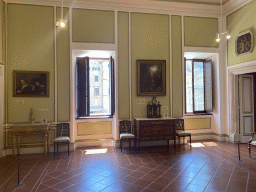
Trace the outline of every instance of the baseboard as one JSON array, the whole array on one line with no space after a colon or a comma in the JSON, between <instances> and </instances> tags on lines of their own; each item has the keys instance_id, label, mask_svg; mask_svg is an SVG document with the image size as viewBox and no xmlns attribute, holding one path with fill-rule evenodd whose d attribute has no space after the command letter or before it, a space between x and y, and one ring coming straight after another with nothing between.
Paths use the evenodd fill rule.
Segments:
<instances>
[{"instance_id":1,"label":"baseboard","mask_svg":"<svg viewBox=\"0 0 256 192\"><path fill-rule=\"evenodd\" d=\"M225 134L218 134L211 132L209 133L198 133L192 134L192 141L208 140L211 139L219 141L227 141L228 143L229 139L229 136Z\"/></svg>"}]
</instances>

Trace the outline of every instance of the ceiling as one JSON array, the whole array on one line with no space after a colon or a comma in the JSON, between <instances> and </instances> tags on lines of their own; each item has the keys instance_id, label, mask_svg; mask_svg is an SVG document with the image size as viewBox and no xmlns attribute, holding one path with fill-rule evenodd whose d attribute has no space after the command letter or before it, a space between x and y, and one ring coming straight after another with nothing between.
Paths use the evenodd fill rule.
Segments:
<instances>
[{"instance_id":1,"label":"ceiling","mask_svg":"<svg viewBox=\"0 0 256 192\"><path fill-rule=\"evenodd\" d=\"M160 1L171 2L175 2L190 3L201 4L216 5L220 5L220 0L156 0L154 1ZM231 0L222 0L222 2L223 5L227 2Z\"/></svg>"}]
</instances>

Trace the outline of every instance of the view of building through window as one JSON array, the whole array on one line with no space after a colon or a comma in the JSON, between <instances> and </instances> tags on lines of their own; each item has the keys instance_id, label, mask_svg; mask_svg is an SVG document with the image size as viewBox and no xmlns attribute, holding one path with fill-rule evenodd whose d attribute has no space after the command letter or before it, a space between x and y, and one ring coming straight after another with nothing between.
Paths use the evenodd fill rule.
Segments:
<instances>
[{"instance_id":1,"label":"view of building through window","mask_svg":"<svg viewBox=\"0 0 256 192\"><path fill-rule=\"evenodd\" d=\"M192 97L193 99L193 94L192 87L193 89L192 82L192 60L186 60L186 112L193 112L193 102Z\"/></svg>"},{"instance_id":2,"label":"view of building through window","mask_svg":"<svg viewBox=\"0 0 256 192\"><path fill-rule=\"evenodd\" d=\"M110 86L110 74L109 63L109 59L98 59L90 58L89 62L90 72L90 102L90 114L93 115L109 115L110 113L111 103L110 99L111 99L109 90Z\"/></svg>"},{"instance_id":3,"label":"view of building through window","mask_svg":"<svg viewBox=\"0 0 256 192\"><path fill-rule=\"evenodd\" d=\"M202 111L205 111L205 98L204 94L205 90L204 81L204 62L200 61L186 60L186 109L186 113L190 113Z\"/></svg>"},{"instance_id":4,"label":"view of building through window","mask_svg":"<svg viewBox=\"0 0 256 192\"><path fill-rule=\"evenodd\" d=\"M203 62L194 62L194 110L197 111L204 111L204 67Z\"/></svg>"}]
</instances>

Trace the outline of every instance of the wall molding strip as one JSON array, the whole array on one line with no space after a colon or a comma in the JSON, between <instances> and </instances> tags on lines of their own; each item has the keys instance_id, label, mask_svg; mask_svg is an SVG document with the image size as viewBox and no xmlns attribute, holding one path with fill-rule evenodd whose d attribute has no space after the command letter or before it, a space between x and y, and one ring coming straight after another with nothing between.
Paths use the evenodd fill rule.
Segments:
<instances>
[{"instance_id":1,"label":"wall molding strip","mask_svg":"<svg viewBox=\"0 0 256 192\"><path fill-rule=\"evenodd\" d=\"M129 40L129 46L128 44L129 48L129 54L128 52L129 56L128 60L129 66L129 99L130 97L129 102L130 108L129 113L130 111L129 118L130 119L132 119L132 70L131 55L131 12L129 12L128 20Z\"/></svg>"},{"instance_id":2,"label":"wall molding strip","mask_svg":"<svg viewBox=\"0 0 256 192\"><path fill-rule=\"evenodd\" d=\"M5 124L8 124L8 94L7 87L8 89L7 82L7 69L8 61L7 63L8 58L7 49L7 35L8 37L7 28L8 24L7 17L7 9L8 11L7 3L5 3L5 69L4 67L5 71L5 78L4 76L5 82L4 81L5 87Z\"/></svg>"},{"instance_id":3,"label":"wall molding strip","mask_svg":"<svg viewBox=\"0 0 256 192\"><path fill-rule=\"evenodd\" d=\"M118 14L117 10L114 11L115 27L115 53L114 57L115 59L114 63L115 75L115 111L112 123L112 134L115 139L119 138L120 136L118 122L119 118L118 113L119 108L118 102L119 104L118 95L118 71L119 67L118 62L119 64L118 43Z\"/></svg>"},{"instance_id":4,"label":"wall molding strip","mask_svg":"<svg viewBox=\"0 0 256 192\"><path fill-rule=\"evenodd\" d=\"M182 65L182 71L181 73L183 81L182 86L183 86L182 93L182 102L183 100L182 104L183 102L182 107L182 118L186 117L185 116L185 101L186 103L185 96L185 90L184 92L185 86L185 76L184 72L185 74L184 69L185 71L184 64L185 66L184 59L184 34L185 36L184 27L184 17L182 14L181 19L181 23L182 27L181 25L182 39L182 61L181 59Z\"/></svg>"},{"instance_id":5,"label":"wall molding strip","mask_svg":"<svg viewBox=\"0 0 256 192\"><path fill-rule=\"evenodd\" d=\"M55 55L54 64L55 70L55 74L54 72L55 76L54 78L55 82L55 88L54 93L55 91L54 97L55 95L54 105L54 109L55 113L54 118L54 122L57 122L58 120L58 81L57 77L58 79L57 68L57 58L58 60L57 51L57 31L56 26L57 12L57 8L58 7L54 6L54 39L55 43L54 41L55 51L54 49Z\"/></svg>"},{"instance_id":6,"label":"wall molding strip","mask_svg":"<svg viewBox=\"0 0 256 192\"><path fill-rule=\"evenodd\" d=\"M66 7L80 8L91 9L103 9L107 10L112 9L117 9L121 11L143 12L147 12L163 14L168 14L169 11L176 15L181 13L185 14L198 15L202 15L212 17L216 17L220 15L220 5L199 4L193 3L170 2L160 1L138 0L89 0L85 1L81 0L72 1L74 0L65 0L64 5ZM49 1L43 0L6 0L6 2L11 3L29 4L49 6L61 6L61 2L56 0L47 0ZM223 7L224 14L229 14L235 11L250 2L252 0L235 0L227 2Z\"/></svg>"},{"instance_id":7,"label":"wall molding strip","mask_svg":"<svg viewBox=\"0 0 256 192\"><path fill-rule=\"evenodd\" d=\"M170 92L169 90L170 96L169 100L169 104L168 108L169 106L168 112L169 110L169 115L167 116L172 117L172 105L173 107L172 102L172 94L173 96L172 91L172 66L173 62L172 61L172 37L171 39L172 35L172 24L171 19L172 21L172 16L173 15L169 14L169 31L170 37L169 35L170 51L170 60L169 58L170 62L170 88L169 86Z\"/></svg>"}]
</instances>

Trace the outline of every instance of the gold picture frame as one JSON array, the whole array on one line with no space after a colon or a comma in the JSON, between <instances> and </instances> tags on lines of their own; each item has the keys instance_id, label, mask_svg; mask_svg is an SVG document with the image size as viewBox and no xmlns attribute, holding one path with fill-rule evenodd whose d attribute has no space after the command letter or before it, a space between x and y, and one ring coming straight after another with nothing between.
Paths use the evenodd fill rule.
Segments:
<instances>
[{"instance_id":1,"label":"gold picture frame","mask_svg":"<svg viewBox=\"0 0 256 192\"><path fill-rule=\"evenodd\" d=\"M137 60L137 95L140 96L162 96L166 95L166 60Z\"/></svg>"},{"instance_id":2,"label":"gold picture frame","mask_svg":"<svg viewBox=\"0 0 256 192\"><path fill-rule=\"evenodd\" d=\"M49 72L45 71L22 71L14 70L13 73L13 97L49 97Z\"/></svg>"}]
</instances>

